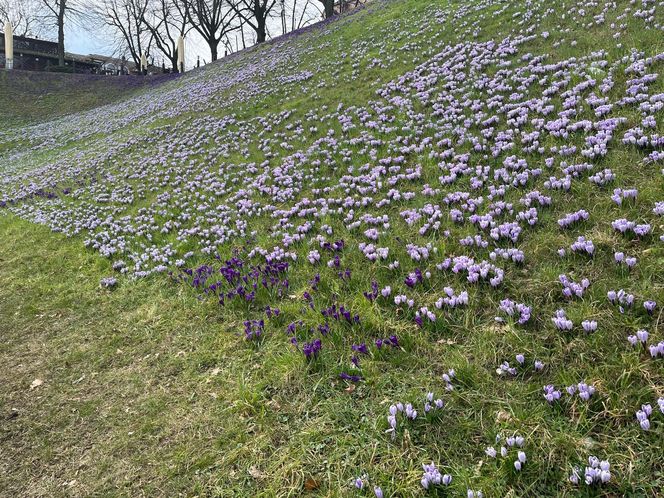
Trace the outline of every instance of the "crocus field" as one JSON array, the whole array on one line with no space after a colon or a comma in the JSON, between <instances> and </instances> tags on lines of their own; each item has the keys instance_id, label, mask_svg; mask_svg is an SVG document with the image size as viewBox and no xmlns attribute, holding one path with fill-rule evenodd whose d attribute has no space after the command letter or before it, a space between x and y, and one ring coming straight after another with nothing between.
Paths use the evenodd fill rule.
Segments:
<instances>
[{"instance_id":1,"label":"crocus field","mask_svg":"<svg viewBox=\"0 0 664 498\"><path fill-rule=\"evenodd\" d=\"M241 52L198 70L146 84L132 81L95 107L78 102L76 91L52 89L48 99L73 105L70 115L30 105L30 121L21 120L21 100L2 95L9 125L0 126L0 426L0 496L39 496L660 496L664 495L664 4L661 0L614 1L374 0L362 9Z\"/></svg>"}]
</instances>

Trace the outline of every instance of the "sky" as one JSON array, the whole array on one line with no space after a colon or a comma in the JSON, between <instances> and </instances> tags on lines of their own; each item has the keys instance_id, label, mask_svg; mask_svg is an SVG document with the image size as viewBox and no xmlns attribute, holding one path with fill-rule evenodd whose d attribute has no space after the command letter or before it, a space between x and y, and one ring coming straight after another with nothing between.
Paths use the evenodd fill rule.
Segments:
<instances>
[{"instance_id":1,"label":"sky","mask_svg":"<svg viewBox=\"0 0 664 498\"><path fill-rule=\"evenodd\" d=\"M68 17L65 21L65 51L71 53L82 55L94 54L119 57L124 52L127 56L126 50L121 51L116 41L116 33L112 31L110 27L104 25L102 20L90 18L83 21ZM306 21L303 26L321 20L321 12L318 0L285 0L287 19L288 24L302 20ZM192 28L185 38L186 67L191 68L195 66L199 57L202 64L210 61L210 53L207 45L199 34ZM282 32L279 2L273 12L275 16L268 20L268 32L276 36ZM42 24L37 24L37 32L30 35L43 39L55 41L57 37L57 29L53 25L50 29ZM160 66L166 57L154 46L152 52L154 63ZM80 5L92 10L97 2L102 0L81 0ZM34 16L41 13L39 0L33 0L32 4L38 11L30 10ZM254 36L250 28L246 27L245 32L245 38L249 44ZM239 43L240 35L236 32L231 37L232 44ZM218 48L220 56L224 54L225 48L221 43ZM29 3L21 4L22 0L17 0L18 4L9 5L27 6ZM47 10L42 6L43 14L49 14ZM295 7L295 15L292 14Z\"/></svg>"},{"instance_id":2,"label":"sky","mask_svg":"<svg viewBox=\"0 0 664 498\"><path fill-rule=\"evenodd\" d=\"M112 56L119 55L114 52L116 47L115 46L112 34L98 30L91 31L71 21L65 24L65 49L67 52L85 55L94 54ZM190 33L186 38L185 52L188 66L194 66L197 58L200 54L201 60L210 61L209 49L197 33ZM155 53L156 61L160 61L163 56L161 53ZM54 39L54 36L45 36L44 38Z\"/></svg>"},{"instance_id":3,"label":"sky","mask_svg":"<svg viewBox=\"0 0 664 498\"><path fill-rule=\"evenodd\" d=\"M67 20L65 27L65 51L82 55L95 54L113 56L117 56L113 34L97 26L93 29L89 29L71 20ZM210 53L206 43L195 30L191 30L185 39L186 65L191 68L195 66L199 55L202 63L210 61ZM281 22L278 16L268 21L268 29L276 35L281 33ZM163 55L155 49L155 63L160 66ZM218 55L223 56L224 48L220 43ZM50 33L41 38L56 39ZM312 16L317 16L319 11L311 9Z\"/></svg>"}]
</instances>

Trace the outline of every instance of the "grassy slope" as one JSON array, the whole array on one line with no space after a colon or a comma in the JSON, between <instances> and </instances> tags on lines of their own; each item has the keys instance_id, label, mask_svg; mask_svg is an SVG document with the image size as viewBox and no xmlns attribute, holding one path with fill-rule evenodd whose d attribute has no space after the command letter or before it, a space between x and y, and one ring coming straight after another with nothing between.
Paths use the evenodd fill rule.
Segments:
<instances>
[{"instance_id":1,"label":"grassy slope","mask_svg":"<svg viewBox=\"0 0 664 498\"><path fill-rule=\"evenodd\" d=\"M647 366L624 348L625 325L618 323L587 339L562 337L545 330L543 321L523 333L487 327L475 309L460 313L436 334L420 334L391 315L369 307L361 297L372 275L359 276L353 283L357 305L378 329L402 331L408 337L405 351L386 359L365 360L366 381L349 393L332 380L336 365L326 366L323 372L307 372L301 358L284 347L282 337L271 337L258 349L242 346L238 333L242 310L222 311L179 287L167 285L157 278L135 283L123 282L115 292L100 292L96 283L109 273L109 263L81 249L80 239L64 240L41 228L12 218L0 217L0 321L2 329L0 384L3 415L15 407L19 415L1 424L0 491L8 495L196 495L245 496L300 495L308 478L317 481L320 494L338 495L348 492L348 480L365 472L391 493L409 496L417 491L422 462L436 460L454 472L458 492L468 484L490 496L504 495L510 488L515 496L552 495L573 492L564 483L567 467L589 453L608 455L621 480L606 492L651 495L662 488L661 431L645 438L633 421L633 410L657 394L663 382L661 368ZM590 410L576 405L571 414L555 413L541 401L541 382L501 382L492 370L517 349L550 362L546 379L559 385L583 378L598 381L605 396ZM430 387L441 390L440 375L449 368L457 369L459 387L444 418L437 424L416 426L395 444L382 434L387 406L396 399L418 400ZM557 307L544 296L556 289L556 275L570 269L551 257L552 248L569 245L572 236L542 229L542 236L524 248L533 261L515 294L543 297L542 321ZM529 464L520 475L483 458L488 435L515 429L529 438ZM629 174L645 205L659 199L662 185L651 181L657 167L633 173L631 166L641 158L625 151L609 164L619 176ZM621 212L607 199L598 200L589 192L580 191L569 197L591 207L601 220L590 232L606 248L617 245L617 236L607 236L607 224ZM660 248L641 258L638 290L662 298L662 252ZM628 288L631 279L613 268L607 260L593 265L594 281L609 280ZM355 83L361 90L351 97L345 85L321 93L322 101L366 101L371 89ZM607 310L591 306L603 297L598 285L586 303L571 306L574 321L591 313L606 317ZM380 13L386 20L418 4L410 0ZM350 25L341 34L349 41L361 35L362 26ZM580 46L597 43L598 34L577 33ZM306 109L312 103L305 97L290 100L287 105ZM552 227L565 204L541 221ZM267 109L278 110L281 104L276 96L264 103ZM356 255L349 265L360 270L365 263ZM286 303L281 308L297 314L298 305ZM30 390L31 381L43 378L44 385ZM294 281L297 288L309 275L299 275ZM491 313L497 303L485 302ZM380 76L389 80L391 70Z\"/></svg>"},{"instance_id":2,"label":"grassy slope","mask_svg":"<svg viewBox=\"0 0 664 498\"><path fill-rule=\"evenodd\" d=\"M169 76L152 76L143 78L138 76L112 77L89 75L74 75L51 73L38 73L22 71L0 71L0 130L92 109L130 96L143 89L151 88L169 79Z\"/></svg>"}]
</instances>

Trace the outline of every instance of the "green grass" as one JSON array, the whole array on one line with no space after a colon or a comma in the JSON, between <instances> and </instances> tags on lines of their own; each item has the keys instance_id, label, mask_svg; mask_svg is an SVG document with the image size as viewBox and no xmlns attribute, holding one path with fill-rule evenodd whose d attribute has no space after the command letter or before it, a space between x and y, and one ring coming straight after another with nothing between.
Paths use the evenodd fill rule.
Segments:
<instances>
[{"instance_id":1,"label":"green grass","mask_svg":"<svg viewBox=\"0 0 664 498\"><path fill-rule=\"evenodd\" d=\"M24 71L0 71L0 131L92 109L124 99L145 89L153 88L168 80L168 76L155 76L143 77L134 76L122 77L87 75L76 75L52 73L39 73Z\"/></svg>"},{"instance_id":2,"label":"green grass","mask_svg":"<svg viewBox=\"0 0 664 498\"><path fill-rule=\"evenodd\" d=\"M660 364L650 362L626 347L626 334L645 325L661 341L660 314L652 324L642 315L620 315L603 304L607 289L623 287L664 304L664 250L657 244L644 251L638 241L627 242L609 229L613 218L646 216L664 189L659 165L641 165L642 153L623 146L599 166L607 167L639 189L639 200L635 207L618 209L609 198L610 188L579 188L557 197L553 208L541 211L540 224L521 246L529 259L524 267L509 266L504 295L535 306L535 321L525 327L494 325L498 296L470 286L475 307L457 310L421 331L391 308L368 303L362 296L372 280L403 279L410 267L395 275L380 265L368 265L358 251L349 252L343 263L354 271L350 283L342 284L324 267L320 305L332 303L333 292L364 317L361 329L335 328L317 365L307 366L301 354L288 345L284 330L291 316L315 326L319 313L306 311L298 297L278 302L284 318L269 323L265 340L250 346L241 338L242 320L259 315L257 310L238 305L222 308L162 276L135 281L124 278L113 292L99 289L98 281L112 273L111 262L83 248L82 237L66 238L11 216L0 216L0 474L0 496L354 496L350 480L365 473L390 496L421 496L421 464L432 460L454 476L453 493L464 494L467 487L484 490L485 496L584 496L565 481L572 465L582 463L589 454L610 458L615 478L609 486L586 493L611 496L657 496L664 487L663 425L644 435L633 417L640 405L663 395L664 373ZM234 111L243 120L288 108L298 120L310 109L324 105L366 105L380 82L389 81L422 61L438 42L455 40L454 26L412 35L411 40L424 46L399 55L385 70L365 67L377 53L371 43L430 9L429 2L403 0L347 17L314 38L335 53L367 41L358 80L350 81L351 66L311 50L297 63L303 68L321 65L307 89L338 74L337 84L310 92L292 90L228 108L213 108L206 115L218 117ZM53 89L28 88L19 101L0 95L13 131L26 122L44 122L65 112L78 112L135 95L124 91L99 92L100 81L72 98L62 74L61 80ZM573 26L565 37L579 42L554 49L537 38L524 49L562 59L605 45L617 57L636 45L653 53L664 52L664 42L654 32L637 32L621 51L610 44L611 30L600 28L588 31ZM427 391L443 392L442 374L452 367L456 371L455 392L444 395L448 406L436 420L417 420L393 440L385 433L388 405L398 400L420 404ZM557 279L560 272L594 282L585 299L564 306L575 323L591 317L600 322L596 335L562 334L552 328L548 318L562 305ZM403 348L363 359L363 382L353 389L336 378L347 366L349 345L365 337L398 333ZM516 432L527 438L528 465L517 475L509 462L495 462L483 454L495 435ZM599 393L588 405L576 402L550 407L541 399L542 384L568 385L583 380L596 384ZM547 362L545 373L526 372L513 379L497 378L494 368L518 351ZM30 151L25 168L65 155L95 154L104 137L96 136L49 151ZM590 234L599 250L596 259L556 257L556 248L569 245L580 234ZM512 7L498 17L482 12L480 41L510 33ZM572 231L556 230L556 221L572 204L590 210L592 221ZM431 302L445 284L465 288L462 278L438 273L416 297ZM112 135L118 139L146 137L159 126L177 125L171 118L162 117L146 126L137 123ZM617 246L639 255L639 265L631 275L610 262ZM314 271L303 264L290 274L292 294L300 297ZM442 254L472 252L436 235L416 238L418 244L432 241ZM128 148L113 167L120 172L144 154L140 145ZM126 210L132 214L155 198L149 191ZM428 182L435 186L439 172L423 157ZM406 262L404 244L393 244L390 256ZM178 126L191 127L199 112L183 115ZM178 79L155 90L155 95L184 83ZM396 233L406 241L413 234L399 224ZM345 233L341 220L330 218L336 233ZM249 158L262 161L261 153L254 147ZM505 200L517 202L521 192L511 192ZM301 260L310 248L296 246ZM401 204L389 211L396 221ZM628 77L616 75L617 89ZM29 388L34 379L44 380L41 386ZM325 127L340 130L339 123L325 123ZM241 65L248 54L228 63ZM257 243L273 242L260 234ZM46 95L30 103L31 94ZM654 88L664 91L661 77ZM311 37L294 42L307 45Z\"/></svg>"}]
</instances>

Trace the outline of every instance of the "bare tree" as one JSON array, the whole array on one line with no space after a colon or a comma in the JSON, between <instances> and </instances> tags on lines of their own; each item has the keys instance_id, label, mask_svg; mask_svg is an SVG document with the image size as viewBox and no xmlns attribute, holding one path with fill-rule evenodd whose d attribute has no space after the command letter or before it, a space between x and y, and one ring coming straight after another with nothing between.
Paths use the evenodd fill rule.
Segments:
<instances>
[{"instance_id":1,"label":"bare tree","mask_svg":"<svg viewBox=\"0 0 664 498\"><path fill-rule=\"evenodd\" d=\"M41 4L45 7L45 15L42 19L46 24L57 28L58 34L58 60L59 66L65 66L65 19L75 22L80 23L89 18L89 15L80 8L79 0L41 0Z\"/></svg>"},{"instance_id":2,"label":"bare tree","mask_svg":"<svg viewBox=\"0 0 664 498\"><path fill-rule=\"evenodd\" d=\"M226 0L184 0L189 16L193 28L201 35L208 45L211 53L211 60L214 61L218 59L218 47L220 42L224 39L226 39L228 34L240 27L236 22L238 15L236 11L230 7Z\"/></svg>"},{"instance_id":3,"label":"bare tree","mask_svg":"<svg viewBox=\"0 0 664 498\"><path fill-rule=\"evenodd\" d=\"M291 25L290 30L293 31L306 26L318 20L320 15L322 14L317 5L312 3L312 0L306 0L300 7L298 0L292 0L292 3L290 7L291 15Z\"/></svg>"},{"instance_id":4,"label":"bare tree","mask_svg":"<svg viewBox=\"0 0 664 498\"><path fill-rule=\"evenodd\" d=\"M154 43L156 47L165 57L169 61L174 72L178 72L178 66L177 61L178 57L177 46L178 38L185 35L191 29L189 13L183 0L153 0L144 17L144 24L153 36Z\"/></svg>"},{"instance_id":5,"label":"bare tree","mask_svg":"<svg viewBox=\"0 0 664 498\"><path fill-rule=\"evenodd\" d=\"M324 12L324 16L326 19L332 17L335 13L334 7L335 5L335 0L318 0L323 6Z\"/></svg>"},{"instance_id":6,"label":"bare tree","mask_svg":"<svg viewBox=\"0 0 664 498\"><path fill-rule=\"evenodd\" d=\"M153 39L152 33L145 24L144 20L149 4L149 0L104 0L96 6L97 15L114 33L121 53L128 53L137 67L139 67L141 54L149 52Z\"/></svg>"},{"instance_id":7,"label":"bare tree","mask_svg":"<svg viewBox=\"0 0 664 498\"><path fill-rule=\"evenodd\" d=\"M68 7L68 0L42 0L43 5L48 9L48 14L47 18L50 18L51 23L54 23L58 31L58 62L59 66L65 66L64 25L65 19Z\"/></svg>"},{"instance_id":8,"label":"bare tree","mask_svg":"<svg viewBox=\"0 0 664 498\"><path fill-rule=\"evenodd\" d=\"M241 19L255 31L257 43L265 42L267 38L267 19L272 16L272 11L278 0L228 0L229 4Z\"/></svg>"},{"instance_id":9,"label":"bare tree","mask_svg":"<svg viewBox=\"0 0 664 498\"><path fill-rule=\"evenodd\" d=\"M40 32L39 15L38 8L39 6L35 0L0 0L0 26L4 26L5 21L9 21L12 25L15 36L38 36Z\"/></svg>"}]
</instances>

